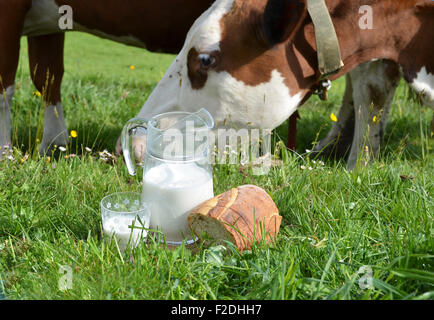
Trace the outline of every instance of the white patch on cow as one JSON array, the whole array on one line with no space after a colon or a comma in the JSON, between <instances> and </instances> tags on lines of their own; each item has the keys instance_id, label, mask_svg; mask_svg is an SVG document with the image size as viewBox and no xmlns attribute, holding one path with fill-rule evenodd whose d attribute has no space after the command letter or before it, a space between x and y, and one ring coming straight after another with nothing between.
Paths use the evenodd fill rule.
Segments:
<instances>
[{"instance_id":1,"label":"white patch on cow","mask_svg":"<svg viewBox=\"0 0 434 320\"><path fill-rule=\"evenodd\" d=\"M232 8L235 0L221 0L216 2L196 20L186 37L186 41L189 45L189 49L194 48L199 52L206 52L219 51L220 49L221 32L220 21L224 15L228 13Z\"/></svg>"},{"instance_id":2,"label":"white patch on cow","mask_svg":"<svg viewBox=\"0 0 434 320\"><path fill-rule=\"evenodd\" d=\"M198 90L191 89L191 85L181 91L179 98L181 106L194 105L199 105L209 109L214 117L217 127L229 126L234 127L249 127L274 129L287 119L296 109L302 99L301 94L291 96L282 76L277 70L273 70L270 81L262 83L256 86L247 85L243 82L236 79L228 72L210 72L206 84L202 89Z\"/></svg>"},{"instance_id":3,"label":"white patch on cow","mask_svg":"<svg viewBox=\"0 0 434 320\"><path fill-rule=\"evenodd\" d=\"M175 60L171 67L142 108L138 117L145 119L149 119L155 115L170 111L180 110L193 113L203 107L207 109L213 116L217 127L227 126L244 128L250 127L274 129L287 119L296 109L302 99L301 93L291 97L289 89L284 82L282 75L276 70L272 72L270 81L254 86L247 85L243 82L236 79L228 72L210 72L204 87L198 90L192 89L187 73L186 67L179 66L181 60Z\"/></svg>"},{"instance_id":4,"label":"white patch on cow","mask_svg":"<svg viewBox=\"0 0 434 320\"><path fill-rule=\"evenodd\" d=\"M59 28L58 22L60 17L59 12L59 6L55 2L55 0L33 0L31 8L27 14L25 19L23 28L22 35L33 36L42 35L61 32Z\"/></svg>"},{"instance_id":5,"label":"white patch on cow","mask_svg":"<svg viewBox=\"0 0 434 320\"><path fill-rule=\"evenodd\" d=\"M187 54L193 46L198 52L207 52L219 49L221 37L220 20L233 6L233 0L221 0L215 2L193 25L187 36L185 45L166 73L162 80L151 94L137 116L146 120L158 114L166 112L180 110L193 113L203 107L209 111L215 119L216 127L261 128L274 129L287 119L296 109L302 99L301 94L291 95L282 75L276 70L272 71L270 80L253 87L234 78L230 73L210 71L204 87L197 90L192 88L187 72Z\"/></svg>"},{"instance_id":6,"label":"white patch on cow","mask_svg":"<svg viewBox=\"0 0 434 320\"><path fill-rule=\"evenodd\" d=\"M15 89L14 85L7 87L5 91L0 92L0 159L2 158L4 149L2 147L11 145L11 126L10 122L11 110L11 103Z\"/></svg>"},{"instance_id":7,"label":"white patch on cow","mask_svg":"<svg viewBox=\"0 0 434 320\"><path fill-rule=\"evenodd\" d=\"M434 75L427 72L426 67L422 67L420 71L418 72L416 77L410 85L419 93L421 94L421 97L424 103L425 104L431 107L434 107Z\"/></svg>"}]
</instances>

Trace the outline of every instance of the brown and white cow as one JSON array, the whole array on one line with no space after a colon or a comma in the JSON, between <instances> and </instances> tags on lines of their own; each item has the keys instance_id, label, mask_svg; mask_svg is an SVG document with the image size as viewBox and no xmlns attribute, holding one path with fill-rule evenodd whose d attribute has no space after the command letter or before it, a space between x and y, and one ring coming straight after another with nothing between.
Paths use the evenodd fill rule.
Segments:
<instances>
[{"instance_id":1,"label":"brown and white cow","mask_svg":"<svg viewBox=\"0 0 434 320\"><path fill-rule=\"evenodd\" d=\"M314 28L306 8L306 0L217 0L194 24L188 34L183 48L139 113L138 117L148 119L157 114L173 110L195 111L202 107L207 108L213 115L218 126L275 128L295 112L298 106L310 96L319 76ZM368 63L354 78L348 78L352 83L352 97L347 104L355 104L354 117L362 120L356 124L354 151L350 157L349 167L354 166L363 131L373 118L367 108L359 108L367 93L367 99L375 100L380 88L387 89L378 105L388 104L399 74L394 74L399 66L405 79L422 97L428 105L434 105L434 67L432 33L434 29L434 3L430 0L345 0L325 0L337 33L345 67L330 79L335 79L349 72L360 64L377 59L386 59L391 62ZM372 6L374 29L361 29L358 22L360 18L359 10L362 5ZM385 83L381 83L381 71L391 76ZM363 79L364 74L371 74L371 84Z\"/></svg>"},{"instance_id":2,"label":"brown and white cow","mask_svg":"<svg viewBox=\"0 0 434 320\"><path fill-rule=\"evenodd\" d=\"M60 88L64 69L63 62L64 32L59 26L59 6L70 5L73 13L73 30L86 32L127 44L145 48L151 51L178 53L182 47L187 33L196 18L210 6L214 0L129 0L125 1L111 0L0 0L0 159L5 150L4 146L11 146L10 108L15 88L14 82L19 58L20 40L22 35L27 36L31 77L37 89L44 94L45 105L43 137L40 146L40 153L44 154L53 145L67 145L68 136L63 113Z\"/></svg>"}]
</instances>

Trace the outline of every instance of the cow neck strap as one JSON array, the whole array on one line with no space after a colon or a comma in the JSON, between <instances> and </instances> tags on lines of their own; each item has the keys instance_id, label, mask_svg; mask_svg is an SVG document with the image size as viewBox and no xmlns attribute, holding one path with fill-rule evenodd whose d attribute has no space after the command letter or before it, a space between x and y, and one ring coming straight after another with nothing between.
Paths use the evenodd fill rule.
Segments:
<instances>
[{"instance_id":1,"label":"cow neck strap","mask_svg":"<svg viewBox=\"0 0 434 320\"><path fill-rule=\"evenodd\" d=\"M339 44L335 29L329 12L324 0L307 0L308 11L314 25L318 60L318 67L320 74L319 81L323 80L327 80L327 77L340 71L344 65L341 57Z\"/></svg>"}]
</instances>

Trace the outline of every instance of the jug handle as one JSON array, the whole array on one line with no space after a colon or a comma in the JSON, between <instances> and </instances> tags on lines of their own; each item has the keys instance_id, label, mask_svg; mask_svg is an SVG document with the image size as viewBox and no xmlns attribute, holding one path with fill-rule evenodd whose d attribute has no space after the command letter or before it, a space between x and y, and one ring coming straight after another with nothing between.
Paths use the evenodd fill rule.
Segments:
<instances>
[{"instance_id":1,"label":"jug handle","mask_svg":"<svg viewBox=\"0 0 434 320\"><path fill-rule=\"evenodd\" d=\"M135 163L134 150L132 150L132 136L136 133L138 128L144 129L146 134L147 128L147 120L140 118L133 118L127 122L122 131L121 136L123 154L126 165L130 175L136 175L136 167Z\"/></svg>"},{"instance_id":2,"label":"jug handle","mask_svg":"<svg viewBox=\"0 0 434 320\"><path fill-rule=\"evenodd\" d=\"M204 122L206 126L210 129L212 129L213 128L215 124L214 119L210 113L209 111L204 108L201 108L200 110L195 113L194 114L200 117Z\"/></svg>"}]
</instances>

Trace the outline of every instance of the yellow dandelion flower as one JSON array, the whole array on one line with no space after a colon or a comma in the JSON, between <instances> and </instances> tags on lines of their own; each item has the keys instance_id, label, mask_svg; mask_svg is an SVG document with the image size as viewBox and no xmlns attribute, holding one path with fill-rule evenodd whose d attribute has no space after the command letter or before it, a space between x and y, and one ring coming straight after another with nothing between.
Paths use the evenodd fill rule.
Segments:
<instances>
[{"instance_id":1,"label":"yellow dandelion flower","mask_svg":"<svg viewBox=\"0 0 434 320\"><path fill-rule=\"evenodd\" d=\"M41 92L40 92L37 90L33 92L33 96L34 95L38 97L41 97Z\"/></svg>"},{"instance_id":2,"label":"yellow dandelion flower","mask_svg":"<svg viewBox=\"0 0 434 320\"><path fill-rule=\"evenodd\" d=\"M378 122L378 120L377 116L374 116L373 118L373 122L376 123Z\"/></svg>"},{"instance_id":3,"label":"yellow dandelion flower","mask_svg":"<svg viewBox=\"0 0 434 320\"><path fill-rule=\"evenodd\" d=\"M330 118L333 122L338 122L338 120L337 116L333 113L331 113Z\"/></svg>"},{"instance_id":4,"label":"yellow dandelion flower","mask_svg":"<svg viewBox=\"0 0 434 320\"><path fill-rule=\"evenodd\" d=\"M77 138L78 135L76 130L71 130L70 134L72 138Z\"/></svg>"},{"instance_id":5,"label":"yellow dandelion flower","mask_svg":"<svg viewBox=\"0 0 434 320\"><path fill-rule=\"evenodd\" d=\"M130 65L129 69L130 67L130 70L135 70L135 66L134 65Z\"/></svg>"}]
</instances>

